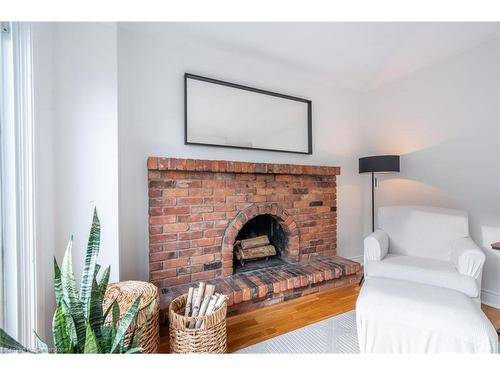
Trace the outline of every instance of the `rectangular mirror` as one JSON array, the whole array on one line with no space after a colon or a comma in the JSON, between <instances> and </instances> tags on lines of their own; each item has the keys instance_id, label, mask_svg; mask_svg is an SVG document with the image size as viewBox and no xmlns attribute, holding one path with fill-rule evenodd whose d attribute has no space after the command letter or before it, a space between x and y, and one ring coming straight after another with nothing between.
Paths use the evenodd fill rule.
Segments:
<instances>
[{"instance_id":1,"label":"rectangular mirror","mask_svg":"<svg viewBox=\"0 0 500 375\"><path fill-rule=\"evenodd\" d=\"M295 97L186 73L185 78L185 144L192 144L287 152L306 154L312 154L312 105L310 100Z\"/></svg>"}]
</instances>

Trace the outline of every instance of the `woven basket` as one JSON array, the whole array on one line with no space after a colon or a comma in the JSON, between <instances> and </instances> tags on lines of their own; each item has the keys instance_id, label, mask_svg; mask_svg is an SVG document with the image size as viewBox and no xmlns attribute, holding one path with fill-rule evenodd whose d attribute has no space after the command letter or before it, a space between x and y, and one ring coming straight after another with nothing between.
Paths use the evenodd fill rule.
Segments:
<instances>
[{"instance_id":1,"label":"woven basket","mask_svg":"<svg viewBox=\"0 0 500 375\"><path fill-rule=\"evenodd\" d=\"M122 318L136 298L142 295L137 318L129 328L125 337L125 345L129 344L133 330L136 328L143 328L140 345L145 353L158 353L159 347L159 298L158 289L155 285L141 281L126 281L110 284L107 288L103 302L104 310L116 299L120 309L120 319ZM150 303L155 300L156 302L155 306L149 320L147 319ZM105 324L110 324L112 320L112 316L108 316Z\"/></svg>"},{"instance_id":2,"label":"woven basket","mask_svg":"<svg viewBox=\"0 0 500 375\"><path fill-rule=\"evenodd\" d=\"M170 336L170 351L173 353L226 353L227 348L226 335L226 320L227 304L225 300L223 305L213 313L207 316L197 317L185 317L183 316L187 298L187 293L178 297L171 302L169 309L169 316L170 324L169 328ZM186 328L191 321L197 322L202 321L202 327L197 329Z\"/></svg>"}]
</instances>

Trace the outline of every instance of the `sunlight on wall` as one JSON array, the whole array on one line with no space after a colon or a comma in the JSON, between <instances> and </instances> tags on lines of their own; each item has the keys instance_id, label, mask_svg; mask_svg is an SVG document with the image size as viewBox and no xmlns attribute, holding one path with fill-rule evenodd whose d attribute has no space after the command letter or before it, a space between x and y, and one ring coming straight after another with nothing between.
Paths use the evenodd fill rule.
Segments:
<instances>
[{"instance_id":1,"label":"sunlight on wall","mask_svg":"<svg viewBox=\"0 0 500 375\"><path fill-rule=\"evenodd\" d=\"M376 194L377 206L390 205L424 205L446 207L452 208L456 206L457 201L450 196L449 192L419 181L408 178L396 177L389 175L378 175L378 185Z\"/></svg>"}]
</instances>

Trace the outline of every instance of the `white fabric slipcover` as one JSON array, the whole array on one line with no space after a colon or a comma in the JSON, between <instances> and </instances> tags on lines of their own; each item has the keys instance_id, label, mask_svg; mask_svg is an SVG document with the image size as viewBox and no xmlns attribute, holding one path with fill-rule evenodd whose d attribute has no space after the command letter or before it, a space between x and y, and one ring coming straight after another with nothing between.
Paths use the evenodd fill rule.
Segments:
<instances>
[{"instance_id":1,"label":"white fabric slipcover","mask_svg":"<svg viewBox=\"0 0 500 375\"><path fill-rule=\"evenodd\" d=\"M379 229L364 239L365 277L384 277L423 283L457 290L480 302L481 280L485 256L469 236L467 214L462 211L432 207L406 206L379 207L378 223Z\"/></svg>"},{"instance_id":2,"label":"white fabric slipcover","mask_svg":"<svg viewBox=\"0 0 500 375\"><path fill-rule=\"evenodd\" d=\"M474 278L462 274L457 271L452 262L439 260L393 254L388 254L383 261L376 261L368 262L366 266L366 273L371 277L383 277L417 282L453 289L463 293L472 298L478 298L480 291Z\"/></svg>"},{"instance_id":3,"label":"white fabric slipcover","mask_svg":"<svg viewBox=\"0 0 500 375\"><path fill-rule=\"evenodd\" d=\"M444 260L449 260L453 244L457 239L469 236L467 212L437 207L415 206L388 206L378 208L378 228L387 233L390 239L390 253Z\"/></svg>"},{"instance_id":4,"label":"white fabric slipcover","mask_svg":"<svg viewBox=\"0 0 500 375\"><path fill-rule=\"evenodd\" d=\"M470 237L460 238L455 241L453 245L453 250L450 257L455 267L461 274L470 276L481 281L482 270L485 260L485 255L478 247Z\"/></svg>"},{"instance_id":5,"label":"white fabric slipcover","mask_svg":"<svg viewBox=\"0 0 500 375\"><path fill-rule=\"evenodd\" d=\"M478 305L462 293L445 288L399 280L372 277L366 280L361 289L356 305L356 316L359 345L361 353L498 353L497 333Z\"/></svg>"},{"instance_id":6,"label":"white fabric slipcover","mask_svg":"<svg viewBox=\"0 0 500 375\"><path fill-rule=\"evenodd\" d=\"M367 236L364 240L364 261L365 265L368 261L380 261L385 258L388 252L389 244L389 238L386 232L379 230L375 230L371 235Z\"/></svg>"}]
</instances>

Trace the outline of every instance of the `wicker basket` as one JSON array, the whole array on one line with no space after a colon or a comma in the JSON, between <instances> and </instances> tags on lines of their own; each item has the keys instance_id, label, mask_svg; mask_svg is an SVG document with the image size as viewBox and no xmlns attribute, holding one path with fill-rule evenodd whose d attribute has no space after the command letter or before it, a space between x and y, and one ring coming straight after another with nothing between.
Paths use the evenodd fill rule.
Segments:
<instances>
[{"instance_id":1,"label":"wicker basket","mask_svg":"<svg viewBox=\"0 0 500 375\"><path fill-rule=\"evenodd\" d=\"M226 320L227 304L225 300L223 305L213 313L207 316L197 317L184 317L183 315L187 298L187 293L174 299L171 303L169 309L169 318L170 324L169 328L170 336L170 351L173 353L226 353L227 348L226 335ZM197 322L202 321L203 323L201 328L194 329L186 328L191 321Z\"/></svg>"},{"instance_id":2,"label":"wicker basket","mask_svg":"<svg viewBox=\"0 0 500 375\"><path fill-rule=\"evenodd\" d=\"M140 344L145 353L158 353L159 347L159 298L158 289L155 285L141 281L125 281L108 285L103 302L105 310L115 299L120 307L120 318L122 318L135 299L142 294L138 315L135 321L128 330L125 337L125 344L128 345L134 328L143 328ZM150 304L154 300L156 300L156 304L149 320L148 321L147 316ZM106 323L111 323L112 317L108 316Z\"/></svg>"}]
</instances>

